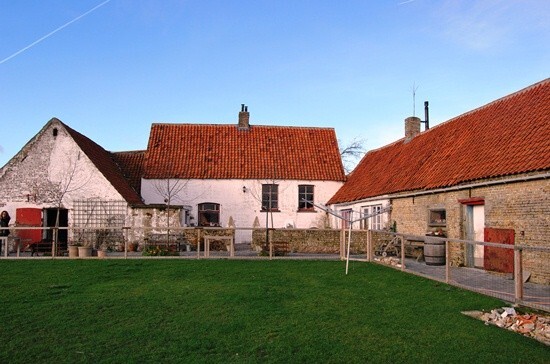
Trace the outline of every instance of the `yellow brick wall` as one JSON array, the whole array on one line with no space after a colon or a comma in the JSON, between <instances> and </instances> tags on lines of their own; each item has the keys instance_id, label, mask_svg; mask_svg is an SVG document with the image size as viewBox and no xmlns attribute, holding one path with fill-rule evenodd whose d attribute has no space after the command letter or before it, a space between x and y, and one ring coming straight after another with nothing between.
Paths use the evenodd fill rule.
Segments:
<instances>
[{"instance_id":1,"label":"yellow brick wall","mask_svg":"<svg viewBox=\"0 0 550 364\"><path fill-rule=\"evenodd\" d=\"M509 183L442 193L392 199L392 207L391 220L396 222L398 232L417 235L423 235L432 229L428 227L428 213L430 208L445 208L447 215L446 232L449 238L466 239L463 223L464 213L463 205L458 200L473 197L481 197L485 199L485 227L513 229L515 233L515 244L520 245L550 247L550 180L542 179L533 181ZM531 281L550 285L550 257L548 253L534 252L524 252L524 270L531 272ZM460 255L464 256L464 247L460 244L452 244L452 258L457 259Z\"/></svg>"}]
</instances>

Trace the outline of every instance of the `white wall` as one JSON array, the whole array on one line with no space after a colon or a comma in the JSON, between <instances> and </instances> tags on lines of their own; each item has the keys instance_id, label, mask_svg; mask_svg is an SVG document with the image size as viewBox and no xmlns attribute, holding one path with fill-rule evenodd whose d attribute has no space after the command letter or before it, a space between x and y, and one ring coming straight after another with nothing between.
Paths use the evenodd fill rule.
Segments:
<instances>
[{"instance_id":1,"label":"white wall","mask_svg":"<svg viewBox=\"0 0 550 364\"><path fill-rule=\"evenodd\" d=\"M345 204L339 204L333 205L330 207L338 213L342 215L342 211L351 209L353 212L353 219L359 219L365 208L369 208L369 212L372 211L373 206L381 205L382 209L390 205L389 199L377 199L379 200L374 200L354 202ZM390 222L389 219L390 213L382 213L381 216L381 221L382 228L389 227ZM332 216L333 226L340 228L342 227L342 220ZM366 228L367 225L363 225L360 221L353 224L353 229L357 229ZM373 218L369 218L368 220L368 227L369 229L373 228Z\"/></svg>"},{"instance_id":2,"label":"white wall","mask_svg":"<svg viewBox=\"0 0 550 364\"><path fill-rule=\"evenodd\" d=\"M261 211L261 198L262 184L271 184L273 181L249 180L180 180L181 191L169 202L173 205L192 205L192 214L196 222L198 211L198 204L207 202L220 204L220 225L226 228L231 217L237 227L253 227L254 221L258 220L262 228L266 224L266 213ZM297 228L322 227L326 214L322 211L316 209L315 212L298 212L298 186L303 184L314 185L314 202L324 204L341 186L343 182L325 181L284 180L274 182L279 185L279 212L273 212L273 225L277 228L286 227L290 224ZM159 180L142 180L142 197L146 204L153 204L164 203L164 199L158 191ZM171 187L175 184L177 180L171 180ZM271 213L269 219L271 227ZM247 192L243 192L244 186Z\"/></svg>"},{"instance_id":3,"label":"white wall","mask_svg":"<svg viewBox=\"0 0 550 364\"><path fill-rule=\"evenodd\" d=\"M56 207L56 201L61 191L65 191L62 202L62 207L71 209L74 200L94 197L106 200L123 200L122 197L91 161L68 134L62 125L57 122L53 122L22 149L2 170L0 174L0 199L2 203L1 209L9 212L12 218L11 224L15 223L16 209L21 207L44 208ZM52 131L57 128L57 137Z\"/></svg>"}]
</instances>

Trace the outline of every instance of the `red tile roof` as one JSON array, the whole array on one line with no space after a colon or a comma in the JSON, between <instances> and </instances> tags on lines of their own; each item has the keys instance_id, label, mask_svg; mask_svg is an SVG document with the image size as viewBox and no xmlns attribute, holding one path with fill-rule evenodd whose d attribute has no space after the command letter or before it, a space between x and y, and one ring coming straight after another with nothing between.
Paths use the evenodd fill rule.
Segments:
<instances>
[{"instance_id":1,"label":"red tile roof","mask_svg":"<svg viewBox=\"0 0 550 364\"><path fill-rule=\"evenodd\" d=\"M66 128L67 131L96 167L120 194L130 205L138 205L143 204L139 193L133 189L128 180L125 178L121 169L117 164L113 155L94 142L90 139L76 131L57 119L52 119L57 121Z\"/></svg>"},{"instance_id":2,"label":"red tile roof","mask_svg":"<svg viewBox=\"0 0 550 364\"><path fill-rule=\"evenodd\" d=\"M445 122L418 135L406 144L403 139L381 148L367 153L342 187L330 200L329 204L348 202L399 192L425 190L448 187L477 180L545 170L550 169L550 78L534 85Z\"/></svg>"},{"instance_id":3,"label":"red tile roof","mask_svg":"<svg viewBox=\"0 0 550 364\"><path fill-rule=\"evenodd\" d=\"M124 176L128 181L133 189L137 192L141 192L141 176L142 178L145 151L144 150L140 151L135 151L113 152L111 154L117 164L120 168Z\"/></svg>"},{"instance_id":4,"label":"red tile roof","mask_svg":"<svg viewBox=\"0 0 550 364\"><path fill-rule=\"evenodd\" d=\"M144 178L223 179L278 179L343 181L345 177L334 129L328 128L263 126L252 125L249 129L239 129L236 125L160 124L152 124L145 160Z\"/></svg>"}]
</instances>

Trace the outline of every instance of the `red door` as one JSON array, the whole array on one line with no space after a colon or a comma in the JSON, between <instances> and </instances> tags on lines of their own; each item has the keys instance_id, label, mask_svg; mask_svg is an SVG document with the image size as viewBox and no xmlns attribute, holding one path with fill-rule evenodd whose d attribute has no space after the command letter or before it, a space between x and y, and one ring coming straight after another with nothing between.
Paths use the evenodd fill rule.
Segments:
<instances>
[{"instance_id":1,"label":"red door","mask_svg":"<svg viewBox=\"0 0 550 364\"><path fill-rule=\"evenodd\" d=\"M42 209L36 208L16 208L16 227L42 227ZM42 238L42 229L23 229L21 230L17 230L17 235L21 238L24 245L26 246L33 243L37 243L41 242Z\"/></svg>"},{"instance_id":2,"label":"red door","mask_svg":"<svg viewBox=\"0 0 550 364\"><path fill-rule=\"evenodd\" d=\"M504 273L514 273L514 250L512 249L484 246L484 269ZM511 245L515 245L515 231L511 229L484 228L484 242L490 242Z\"/></svg>"}]
</instances>

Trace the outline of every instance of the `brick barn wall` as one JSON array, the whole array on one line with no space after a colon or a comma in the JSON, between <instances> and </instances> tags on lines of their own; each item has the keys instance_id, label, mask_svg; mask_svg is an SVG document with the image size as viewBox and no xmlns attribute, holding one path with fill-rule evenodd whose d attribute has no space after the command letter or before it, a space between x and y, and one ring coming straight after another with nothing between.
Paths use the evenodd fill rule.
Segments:
<instances>
[{"instance_id":1,"label":"brick barn wall","mask_svg":"<svg viewBox=\"0 0 550 364\"><path fill-rule=\"evenodd\" d=\"M466 199L472 197L481 197L485 199L485 227L513 229L515 233L515 244L520 245L550 247L550 181L545 179L531 181L510 183L450 192L402 198L392 199L393 208L390 219L396 221L398 232L417 235L423 235L435 229L428 227L428 213L430 208L446 208L447 219L446 232L449 238L465 239L466 235L463 218L465 218L463 205L459 203L457 199ZM550 255L546 253L525 251L524 256L524 270L531 272L531 282L550 284ZM451 258L455 264L464 264L465 247L461 244L451 244Z\"/></svg>"}]
</instances>

